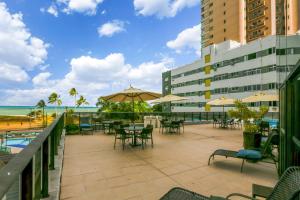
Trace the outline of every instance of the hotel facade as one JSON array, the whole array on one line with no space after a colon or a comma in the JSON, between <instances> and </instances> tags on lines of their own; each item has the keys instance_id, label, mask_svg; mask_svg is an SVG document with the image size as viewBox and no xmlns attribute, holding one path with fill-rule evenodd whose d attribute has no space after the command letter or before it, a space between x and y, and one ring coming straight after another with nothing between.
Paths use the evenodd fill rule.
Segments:
<instances>
[{"instance_id":1,"label":"hotel facade","mask_svg":"<svg viewBox=\"0 0 300 200\"><path fill-rule=\"evenodd\" d=\"M278 93L278 89L300 58L300 37L299 33L300 25L300 5L299 0L201 0L201 40L202 46L201 53L201 58L193 63L168 71L162 74L162 91L164 95L171 94L188 97L188 100L180 102L164 105L164 111L179 112L214 112L222 111L224 107L216 107L208 105L207 102L224 96L230 98L240 99L254 94L258 92L265 92L271 94ZM263 102L269 105L271 112L278 112L278 102ZM256 107L258 104L253 103L252 106ZM225 107L226 110L231 107Z\"/></svg>"},{"instance_id":2,"label":"hotel facade","mask_svg":"<svg viewBox=\"0 0 300 200\"><path fill-rule=\"evenodd\" d=\"M230 40L221 43L208 46L202 49L202 58L190 64L162 73L162 91L164 95L171 93L177 95L187 97L188 100L167 105L164 106L164 111L179 112L217 112L222 111L223 107L217 107L209 106L207 102L223 96L230 98L240 99L261 91L271 94L277 94L279 86L282 83L298 61L300 56L300 35L296 35L286 36L280 36L272 35L243 44ZM270 112L278 112L278 102L266 102L270 107ZM225 107L226 110L231 107Z\"/></svg>"}]
</instances>

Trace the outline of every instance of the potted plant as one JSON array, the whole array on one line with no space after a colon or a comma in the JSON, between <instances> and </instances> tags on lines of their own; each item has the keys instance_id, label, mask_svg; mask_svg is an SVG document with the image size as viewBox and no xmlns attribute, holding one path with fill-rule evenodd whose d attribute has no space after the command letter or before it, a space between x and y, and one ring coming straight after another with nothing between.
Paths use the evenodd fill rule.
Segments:
<instances>
[{"instance_id":1,"label":"potted plant","mask_svg":"<svg viewBox=\"0 0 300 200\"><path fill-rule=\"evenodd\" d=\"M243 120L244 125L243 136L243 141L244 149L253 149L258 148L260 147L261 139L261 133L259 132L259 128L256 122L259 120L261 120L264 115L268 112L269 108L266 106L260 106L259 110L252 109L248 108L246 104L245 104L240 101L236 101L235 104L235 108L228 111L229 116L233 118L237 118Z\"/></svg>"}]
</instances>

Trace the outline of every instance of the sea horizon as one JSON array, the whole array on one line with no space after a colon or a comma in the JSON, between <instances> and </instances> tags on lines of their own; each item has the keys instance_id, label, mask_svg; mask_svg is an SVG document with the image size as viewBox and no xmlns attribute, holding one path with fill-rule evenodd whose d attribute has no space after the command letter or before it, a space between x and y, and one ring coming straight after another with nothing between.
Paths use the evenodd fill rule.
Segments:
<instances>
[{"instance_id":1,"label":"sea horizon","mask_svg":"<svg viewBox=\"0 0 300 200\"><path fill-rule=\"evenodd\" d=\"M31 112L31 111L38 110L40 109L35 106L0 106L0 116L24 116ZM65 111L66 107L69 109L73 109L77 112L95 112L99 109L95 106L78 107L70 106L62 106L58 107L52 106L46 106L45 109L45 114L50 114L50 115L56 112L61 113Z\"/></svg>"}]
</instances>

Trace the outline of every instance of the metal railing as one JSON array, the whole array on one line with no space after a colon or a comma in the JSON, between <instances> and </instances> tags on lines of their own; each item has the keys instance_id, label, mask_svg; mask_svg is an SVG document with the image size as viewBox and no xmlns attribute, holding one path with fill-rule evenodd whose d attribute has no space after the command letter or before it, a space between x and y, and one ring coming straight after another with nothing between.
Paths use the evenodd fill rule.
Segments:
<instances>
[{"instance_id":1,"label":"metal railing","mask_svg":"<svg viewBox=\"0 0 300 200\"><path fill-rule=\"evenodd\" d=\"M83 117L89 117L95 120L99 119L104 120L112 120L129 121L133 119L138 122L143 122L145 116L158 116L172 120L183 120L186 122L190 122L194 123L201 122L210 122L214 119L228 119L230 118L226 112L170 112L141 112L137 113L127 112L76 112L71 114L67 114L67 125L69 120L73 121L69 124L80 124L80 119ZM266 113L265 118L278 119L278 113Z\"/></svg>"},{"instance_id":2,"label":"metal railing","mask_svg":"<svg viewBox=\"0 0 300 200\"><path fill-rule=\"evenodd\" d=\"M25 148L18 154L15 155L0 171L0 200L18 199L27 200L44 198L48 196L49 174L49 170L53 170L55 165L55 156L58 152L58 148L63 130L64 126L64 114L62 114L48 127L41 133Z\"/></svg>"}]
</instances>

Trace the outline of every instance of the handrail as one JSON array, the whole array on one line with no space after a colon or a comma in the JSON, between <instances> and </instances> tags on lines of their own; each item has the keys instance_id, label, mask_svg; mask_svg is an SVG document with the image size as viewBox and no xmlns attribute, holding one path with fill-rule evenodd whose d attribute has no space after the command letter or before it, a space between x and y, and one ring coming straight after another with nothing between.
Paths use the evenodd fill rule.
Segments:
<instances>
[{"instance_id":1,"label":"handrail","mask_svg":"<svg viewBox=\"0 0 300 200\"><path fill-rule=\"evenodd\" d=\"M297 137L293 136L292 139L295 145L297 150L300 150L300 141Z\"/></svg>"},{"instance_id":2,"label":"handrail","mask_svg":"<svg viewBox=\"0 0 300 200\"><path fill-rule=\"evenodd\" d=\"M19 153L15 156L1 169L0 170L0 198L1 200L8 191L28 164L33 158L36 153L51 133L56 127L62 118L63 118L64 114L61 114L61 115L57 117L55 121L41 133L25 148Z\"/></svg>"}]
</instances>

